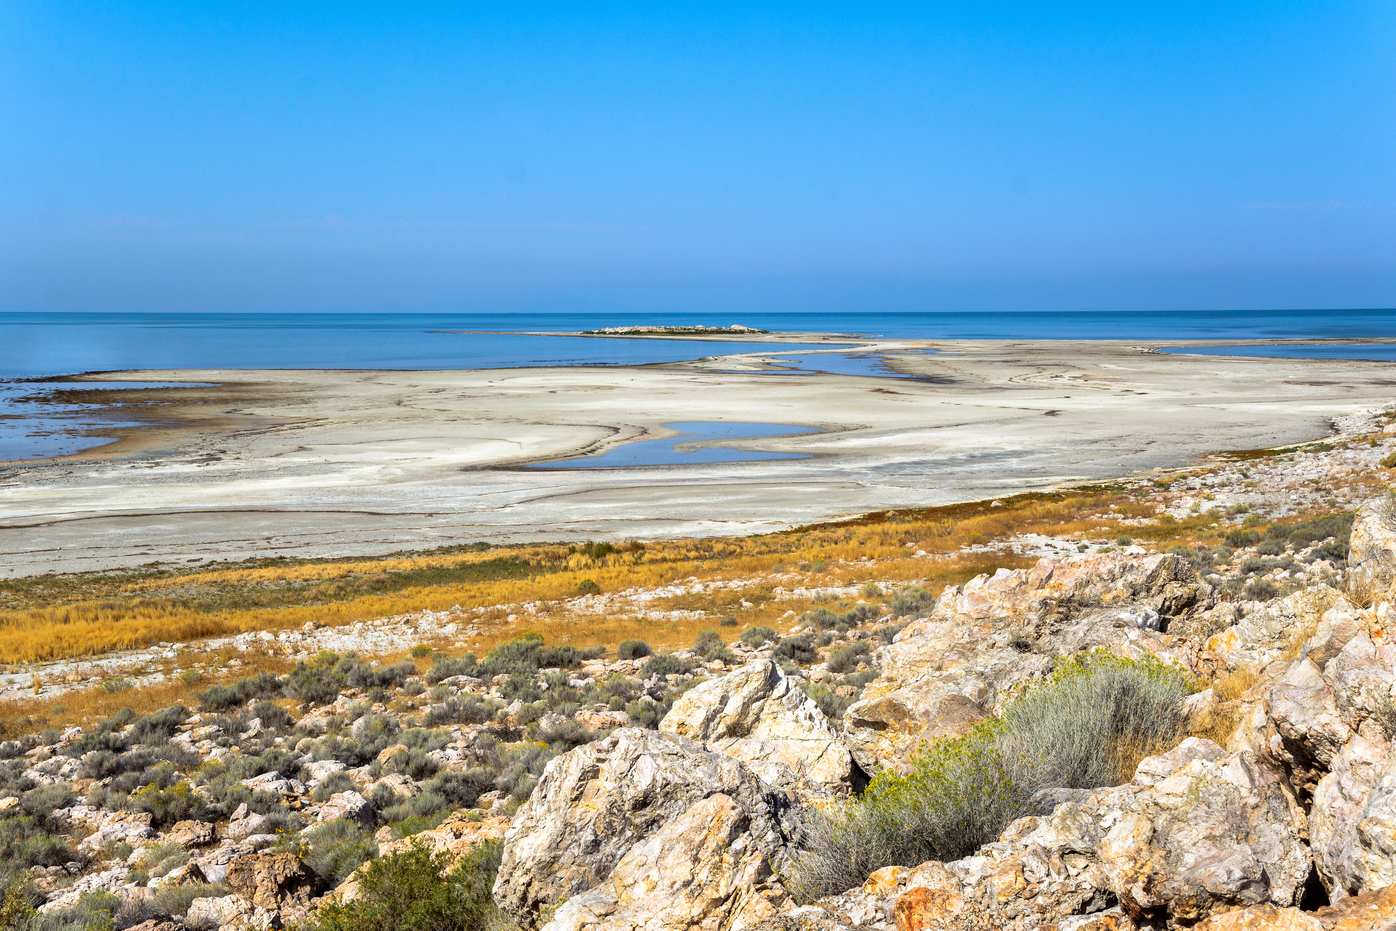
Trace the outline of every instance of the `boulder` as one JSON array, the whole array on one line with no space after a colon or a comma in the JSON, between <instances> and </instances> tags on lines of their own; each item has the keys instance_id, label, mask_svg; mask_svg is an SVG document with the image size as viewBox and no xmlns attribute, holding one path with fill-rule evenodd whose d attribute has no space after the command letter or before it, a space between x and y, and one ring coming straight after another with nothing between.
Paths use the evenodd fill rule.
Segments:
<instances>
[{"instance_id":1,"label":"boulder","mask_svg":"<svg viewBox=\"0 0 1396 931\"><path fill-rule=\"evenodd\" d=\"M236 859L229 864L226 879L227 886L257 908L273 914L275 922L289 924L304 922L311 914L311 902L325 890L323 884L317 875L302 863L299 857L292 853L264 852Z\"/></svg>"},{"instance_id":2,"label":"boulder","mask_svg":"<svg viewBox=\"0 0 1396 931\"><path fill-rule=\"evenodd\" d=\"M701 683L679 697L661 722L659 730L702 743L709 749L740 760L771 784L785 784L789 771L838 792L861 787L862 774L823 712L782 673L772 659L758 659L727 675Z\"/></svg>"},{"instance_id":3,"label":"boulder","mask_svg":"<svg viewBox=\"0 0 1396 931\"><path fill-rule=\"evenodd\" d=\"M493 892L495 901L525 929L538 928L545 911L603 885L630 851L689 813L699 802L722 794L742 815L727 828L731 846L743 854L701 878L716 891L707 900L694 891L692 901L709 901L714 909L726 908L729 870L744 870L743 875L759 875L751 858L766 858L775 869L785 860L788 845L803 836L795 798L768 785L738 761L675 735L624 727L600 741L579 747L550 761L530 799L518 810L505 840L502 862ZM640 868L638 859L631 860L628 883ZM744 827L734 836L732 824L740 822ZM619 902L622 889L612 888Z\"/></svg>"},{"instance_id":4,"label":"boulder","mask_svg":"<svg viewBox=\"0 0 1396 931\"><path fill-rule=\"evenodd\" d=\"M750 842L751 818L733 798L721 793L702 799L627 852L604 883L564 902L543 931L687 931L698 928L731 931L762 927L788 899L780 884L772 882L772 862L759 846Z\"/></svg>"},{"instance_id":5,"label":"boulder","mask_svg":"<svg viewBox=\"0 0 1396 931\"><path fill-rule=\"evenodd\" d=\"M250 902L238 895L230 894L225 896L196 898L190 904L185 916L185 926L193 928L233 928L250 924L253 917L254 909Z\"/></svg>"},{"instance_id":6,"label":"boulder","mask_svg":"<svg viewBox=\"0 0 1396 931\"><path fill-rule=\"evenodd\" d=\"M1258 609L1243 615L1237 623L1208 638L1204 646L1208 652L1220 658L1228 669L1250 668L1258 670L1281 658L1296 645L1296 637L1307 639L1318 627L1325 614L1340 604L1346 607L1346 603L1336 590L1326 585L1317 585L1295 592L1288 596L1270 602Z\"/></svg>"},{"instance_id":7,"label":"boulder","mask_svg":"<svg viewBox=\"0 0 1396 931\"><path fill-rule=\"evenodd\" d=\"M372 827L378 820L377 810L358 792L347 791L333 794L321 807L318 814L318 820L323 822L341 819L354 822L363 827Z\"/></svg>"},{"instance_id":8,"label":"boulder","mask_svg":"<svg viewBox=\"0 0 1396 931\"><path fill-rule=\"evenodd\" d=\"M1372 742L1358 735L1336 753L1329 773L1317 784L1309 817L1310 840L1318 874L1333 900L1376 890L1396 881L1396 759L1390 744Z\"/></svg>"},{"instance_id":9,"label":"boulder","mask_svg":"<svg viewBox=\"0 0 1396 931\"><path fill-rule=\"evenodd\" d=\"M1356 512L1349 541L1347 579L1351 590L1375 595L1386 591L1396 579L1396 502L1388 495L1362 505Z\"/></svg>"},{"instance_id":10,"label":"boulder","mask_svg":"<svg viewBox=\"0 0 1396 931\"><path fill-rule=\"evenodd\" d=\"M877 655L879 678L866 687L863 698L845 712L843 737L860 766L868 773L884 765L902 767L922 740L943 736L958 736L995 710L1017 684L1047 674L1056 659L1101 646L1131 658L1148 652L1167 654L1184 664L1194 647L1190 642L1158 631L1208 601L1211 592L1186 562L1174 555L1134 556L1106 555L1077 557L1060 562L1043 559L1030 570L1005 570L944 591L929 617L913 622Z\"/></svg>"},{"instance_id":11,"label":"boulder","mask_svg":"<svg viewBox=\"0 0 1396 931\"><path fill-rule=\"evenodd\" d=\"M1334 757L1354 734L1338 707L1333 689L1310 659L1305 657L1292 664L1277 684L1269 690L1265 700L1265 712L1274 731L1268 742L1268 753L1288 770L1291 785L1305 798L1310 798L1318 781L1328 771Z\"/></svg>"},{"instance_id":12,"label":"boulder","mask_svg":"<svg viewBox=\"0 0 1396 931\"><path fill-rule=\"evenodd\" d=\"M1309 854L1295 826L1292 800L1286 795L1282 772L1249 750L1227 755L1212 742L1190 737L1175 755L1188 761L1163 778L1157 757L1141 762L1140 771L1149 771L1147 790L1137 795L1101 841L1097 853L1121 906L1135 921L1166 918L1172 923L1189 924L1231 908L1263 904L1296 906L1313 869Z\"/></svg>"},{"instance_id":13,"label":"boulder","mask_svg":"<svg viewBox=\"0 0 1396 931\"><path fill-rule=\"evenodd\" d=\"M1194 931L1385 931L1396 926L1396 885L1372 892L1346 898L1312 912L1303 912L1296 908L1278 908L1268 905L1250 907L1215 916L1195 926Z\"/></svg>"},{"instance_id":14,"label":"boulder","mask_svg":"<svg viewBox=\"0 0 1396 931\"><path fill-rule=\"evenodd\" d=\"M165 840L185 848L198 847L212 843L215 839L215 830L212 824L205 822L186 820L178 822L171 827L166 835Z\"/></svg>"}]
</instances>

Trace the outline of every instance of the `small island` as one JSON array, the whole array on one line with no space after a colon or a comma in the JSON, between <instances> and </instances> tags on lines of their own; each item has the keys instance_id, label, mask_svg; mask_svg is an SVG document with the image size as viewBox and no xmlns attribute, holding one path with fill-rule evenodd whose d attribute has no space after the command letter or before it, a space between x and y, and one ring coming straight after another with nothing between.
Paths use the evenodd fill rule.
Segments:
<instances>
[{"instance_id":1,"label":"small island","mask_svg":"<svg viewBox=\"0 0 1396 931\"><path fill-rule=\"evenodd\" d=\"M611 327L582 331L580 335L630 336L714 334L768 334L769 331L736 324L727 327L687 326L637 326Z\"/></svg>"}]
</instances>

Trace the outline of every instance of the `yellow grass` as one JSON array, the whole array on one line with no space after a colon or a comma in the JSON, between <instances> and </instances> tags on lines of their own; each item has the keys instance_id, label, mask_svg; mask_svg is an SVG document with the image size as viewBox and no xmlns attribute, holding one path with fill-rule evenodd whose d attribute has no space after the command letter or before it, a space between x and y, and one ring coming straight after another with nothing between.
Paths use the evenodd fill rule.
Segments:
<instances>
[{"instance_id":1,"label":"yellow grass","mask_svg":"<svg viewBox=\"0 0 1396 931\"><path fill-rule=\"evenodd\" d=\"M860 584L868 580L937 588L1001 566L1025 563L1009 554L966 554L965 545L994 543L1024 532L1112 538L1120 532L1153 542L1189 541L1212 528L1212 518L1121 528L1120 519L1154 513L1144 491L1133 495L1110 487L1066 493L1021 495L995 508L984 502L915 511L874 514L855 520L745 538L664 541L603 552L591 547L539 546L441 552L376 559L304 561L274 560L216 568L37 579L0 584L0 663L19 665L247 631L295 628L310 622L335 626L415 611L544 603L536 626L546 636L611 644L629 636L649 636L666 646L733 614L741 627L771 622L798 605L768 599L757 585L742 594L754 607L746 610L730 592L685 597L663 607L701 609L711 616L674 626L656 625L641 617L597 617L579 628L574 618L557 616L556 604L577 596L588 581L604 592L666 585L689 578L762 580L781 570L796 575L785 587ZM918 549L945 559L913 558Z\"/></svg>"}]
</instances>

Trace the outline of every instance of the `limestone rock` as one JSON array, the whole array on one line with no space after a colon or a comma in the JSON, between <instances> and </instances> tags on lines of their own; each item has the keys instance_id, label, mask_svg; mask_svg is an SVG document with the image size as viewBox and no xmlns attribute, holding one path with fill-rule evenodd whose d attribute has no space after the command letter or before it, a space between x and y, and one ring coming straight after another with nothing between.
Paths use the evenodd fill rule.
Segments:
<instances>
[{"instance_id":1,"label":"limestone rock","mask_svg":"<svg viewBox=\"0 0 1396 931\"><path fill-rule=\"evenodd\" d=\"M1310 842L1319 876L1333 900L1378 889L1396 881L1396 758L1389 743L1374 743L1358 735L1334 757L1331 771L1318 783L1309 817Z\"/></svg>"},{"instance_id":2,"label":"limestone rock","mask_svg":"<svg viewBox=\"0 0 1396 931\"><path fill-rule=\"evenodd\" d=\"M254 907L239 895L231 894L226 896L197 898L192 901L185 916L186 927L201 928L235 928L250 923L254 912Z\"/></svg>"},{"instance_id":3,"label":"limestone rock","mask_svg":"<svg viewBox=\"0 0 1396 931\"><path fill-rule=\"evenodd\" d=\"M265 852L234 860L229 864L226 881L229 888L251 902L252 906L293 916L306 916L312 899L324 890L319 878L293 854Z\"/></svg>"},{"instance_id":4,"label":"limestone rock","mask_svg":"<svg viewBox=\"0 0 1396 931\"><path fill-rule=\"evenodd\" d=\"M1373 892L1350 897L1308 913L1295 908L1277 908L1268 905L1251 907L1219 915L1195 926L1194 931L1387 931L1396 925L1396 885Z\"/></svg>"},{"instance_id":5,"label":"limestone rock","mask_svg":"<svg viewBox=\"0 0 1396 931\"><path fill-rule=\"evenodd\" d=\"M1174 555L1134 556L1107 555L1078 557L1059 562L1043 559L1030 570L1000 570L993 576L980 576L963 586L946 588L929 617L912 623L878 657L879 678L865 688L863 699L845 712L843 736L858 763L869 772L883 765L902 765L922 740L942 736L958 736L993 711L1016 684L1048 673L1055 659L1103 646L1125 657L1160 652L1183 661L1193 644L1159 632L1157 628L1207 602L1211 590L1199 580L1191 566Z\"/></svg>"},{"instance_id":6,"label":"limestone rock","mask_svg":"<svg viewBox=\"0 0 1396 931\"><path fill-rule=\"evenodd\" d=\"M787 844L800 839L801 829L794 797L770 787L740 762L673 735L623 727L602 740L575 749L551 761L529 800L518 810L505 840L503 860L494 889L494 900L526 930L539 927L541 912L604 884L630 851L691 811L697 803L722 794L742 813L744 829L731 843L744 852L738 860L726 861L732 869L748 869L753 857L766 857L774 864L783 863ZM714 874L703 881L722 887L723 876ZM631 860L629 876L639 869L638 861Z\"/></svg>"},{"instance_id":7,"label":"limestone rock","mask_svg":"<svg viewBox=\"0 0 1396 931\"><path fill-rule=\"evenodd\" d=\"M185 848L198 847L212 843L215 839L214 825L205 822L185 820L178 822L172 826L166 836L165 840Z\"/></svg>"},{"instance_id":8,"label":"limestone rock","mask_svg":"<svg viewBox=\"0 0 1396 931\"><path fill-rule=\"evenodd\" d=\"M686 931L699 928L728 931L759 927L775 913L788 897L778 883L773 884L771 859L750 838L750 819L740 805L721 792L701 800L627 852L604 883L565 902L543 931Z\"/></svg>"},{"instance_id":9,"label":"limestone rock","mask_svg":"<svg viewBox=\"0 0 1396 931\"><path fill-rule=\"evenodd\" d=\"M1316 629L1325 614L1340 603L1347 604L1336 590L1326 585L1317 585L1293 593L1246 614L1235 624L1207 639L1206 650L1219 657L1229 669L1249 668L1260 669L1280 658L1290 649L1296 634Z\"/></svg>"},{"instance_id":10,"label":"limestone rock","mask_svg":"<svg viewBox=\"0 0 1396 931\"><path fill-rule=\"evenodd\" d=\"M1376 594L1387 590L1396 579L1396 504L1387 496L1361 505L1356 513L1350 537L1347 576L1348 581L1353 590Z\"/></svg>"},{"instance_id":11,"label":"limestone rock","mask_svg":"<svg viewBox=\"0 0 1396 931\"><path fill-rule=\"evenodd\" d=\"M1328 770L1335 755L1353 736L1354 731L1346 722L1338 707L1333 689L1309 658L1301 658L1287 669L1280 682L1269 691L1265 701L1265 711L1275 730L1268 747L1271 755L1282 763L1289 772L1291 784L1305 796L1311 796L1316 783Z\"/></svg>"},{"instance_id":12,"label":"limestone rock","mask_svg":"<svg viewBox=\"0 0 1396 931\"><path fill-rule=\"evenodd\" d=\"M319 811L318 820L322 822L340 819L352 821L364 827L371 827L378 821L377 811L359 792L347 791L333 794L324 804Z\"/></svg>"},{"instance_id":13,"label":"limestone rock","mask_svg":"<svg viewBox=\"0 0 1396 931\"><path fill-rule=\"evenodd\" d=\"M759 659L727 675L701 683L677 699L658 729L705 744L708 748L744 762L767 782L780 785L786 781L785 768L831 789L846 791L855 787L855 766L852 757L819 707L782 674L776 663L769 659Z\"/></svg>"},{"instance_id":14,"label":"limestone rock","mask_svg":"<svg viewBox=\"0 0 1396 931\"><path fill-rule=\"evenodd\" d=\"M1285 795L1282 773L1249 751L1222 756L1211 742L1192 737L1185 744L1212 752L1202 753L1137 796L1101 842L1098 855L1120 904L1134 920L1163 918L1186 925L1227 909L1267 903L1285 907L1297 904L1313 867L1308 852L1294 825L1290 801Z\"/></svg>"}]
</instances>

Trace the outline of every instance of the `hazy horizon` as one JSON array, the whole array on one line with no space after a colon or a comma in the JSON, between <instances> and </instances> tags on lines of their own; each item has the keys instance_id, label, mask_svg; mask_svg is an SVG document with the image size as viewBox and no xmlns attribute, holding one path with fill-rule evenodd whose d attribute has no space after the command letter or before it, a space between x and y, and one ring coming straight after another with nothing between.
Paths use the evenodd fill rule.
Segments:
<instances>
[{"instance_id":1,"label":"hazy horizon","mask_svg":"<svg viewBox=\"0 0 1396 931\"><path fill-rule=\"evenodd\" d=\"M963 8L722 7L594 12L550 4L526 12L359 4L241 5L231 9L15 2L0 9L0 292L0 312L866 312L1387 308L1396 305L1396 116L1395 9L1381 3L1181 5L1149 11L1094 3L1051 9L1012 3Z\"/></svg>"}]
</instances>

